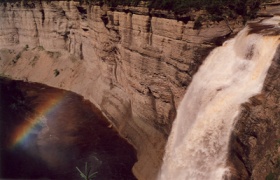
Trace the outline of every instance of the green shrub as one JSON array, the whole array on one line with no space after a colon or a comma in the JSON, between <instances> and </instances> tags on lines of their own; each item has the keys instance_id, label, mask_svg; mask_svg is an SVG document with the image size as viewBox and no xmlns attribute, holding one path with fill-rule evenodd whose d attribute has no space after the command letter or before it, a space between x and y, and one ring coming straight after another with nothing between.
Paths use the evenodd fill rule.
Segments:
<instances>
[{"instance_id":1,"label":"green shrub","mask_svg":"<svg viewBox=\"0 0 280 180\"><path fill-rule=\"evenodd\" d=\"M37 55L36 56L35 55L31 61L30 60L29 66L30 64L33 68L35 66L39 58Z\"/></svg>"},{"instance_id":2,"label":"green shrub","mask_svg":"<svg viewBox=\"0 0 280 180\"><path fill-rule=\"evenodd\" d=\"M200 16L195 20L193 29L196 29L197 30L201 28L202 26L202 24L203 18Z\"/></svg>"},{"instance_id":3,"label":"green shrub","mask_svg":"<svg viewBox=\"0 0 280 180\"><path fill-rule=\"evenodd\" d=\"M85 166L85 170L83 173L77 166L76 168L78 172L79 172L81 177L85 180L90 180L98 173L96 172L91 173L91 167L88 168L87 163L86 161Z\"/></svg>"},{"instance_id":4,"label":"green shrub","mask_svg":"<svg viewBox=\"0 0 280 180\"><path fill-rule=\"evenodd\" d=\"M47 51L47 53L51 58L55 58L56 59L60 57L61 56L61 52L57 51Z\"/></svg>"},{"instance_id":5,"label":"green shrub","mask_svg":"<svg viewBox=\"0 0 280 180\"><path fill-rule=\"evenodd\" d=\"M15 65L21 56L21 53L22 52L18 53L14 59L12 61Z\"/></svg>"},{"instance_id":6,"label":"green shrub","mask_svg":"<svg viewBox=\"0 0 280 180\"><path fill-rule=\"evenodd\" d=\"M29 45L27 43L24 48L25 51L27 51L29 47Z\"/></svg>"},{"instance_id":7,"label":"green shrub","mask_svg":"<svg viewBox=\"0 0 280 180\"><path fill-rule=\"evenodd\" d=\"M266 176L265 180L277 180L277 175L271 172Z\"/></svg>"},{"instance_id":8,"label":"green shrub","mask_svg":"<svg viewBox=\"0 0 280 180\"><path fill-rule=\"evenodd\" d=\"M57 69L55 69L54 72L55 77L57 77L60 73L61 72Z\"/></svg>"},{"instance_id":9,"label":"green shrub","mask_svg":"<svg viewBox=\"0 0 280 180\"><path fill-rule=\"evenodd\" d=\"M43 46L38 46L38 50L40 51L44 51L45 50Z\"/></svg>"}]
</instances>

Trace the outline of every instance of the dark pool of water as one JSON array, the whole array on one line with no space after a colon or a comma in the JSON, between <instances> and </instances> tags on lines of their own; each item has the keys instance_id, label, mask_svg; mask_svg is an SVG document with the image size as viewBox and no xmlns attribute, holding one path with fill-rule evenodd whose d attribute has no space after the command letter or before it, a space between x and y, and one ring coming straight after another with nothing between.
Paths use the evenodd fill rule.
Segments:
<instances>
[{"instance_id":1,"label":"dark pool of water","mask_svg":"<svg viewBox=\"0 0 280 180\"><path fill-rule=\"evenodd\" d=\"M81 179L76 167L83 171L86 163L92 168L91 172L97 172L93 179L104 180L114 179L119 180L135 179L131 171L131 169L136 160L135 150L114 131L105 120L101 113L89 102L84 100L82 97L70 92L57 89L38 84L4 79L0 79L0 136L1 140L0 149L0 178L15 179Z\"/></svg>"}]
</instances>

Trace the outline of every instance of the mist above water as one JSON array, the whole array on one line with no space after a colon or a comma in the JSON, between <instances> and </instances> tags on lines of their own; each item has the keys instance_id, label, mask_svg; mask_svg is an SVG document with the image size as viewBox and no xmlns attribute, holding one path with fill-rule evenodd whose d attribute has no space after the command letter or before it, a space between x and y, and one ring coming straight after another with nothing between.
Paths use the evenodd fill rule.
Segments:
<instances>
[{"instance_id":1,"label":"mist above water","mask_svg":"<svg viewBox=\"0 0 280 180\"><path fill-rule=\"evenodd\" d=\"M66 91L50 87L35 83L29 83L18 81L14 81L0 78L0 160L0 179L82 179L76 168L77 166L83 173L86 161L91 170L91 173L97 172L93 179L105 180L110 179L135 179L131 169L136 160L135 150L110 127L100 111L89 102L76 94Z\"/></svg>"},{"instance_id":2,"label":"mist above water","mask_svg":"<svg viewBox=\"0 0 280 180\"><path fill-rule=\"evenodd\" d=\"M161 170L157 179L166 180L174 179L179 180L214 180L218 180L230 176L229 170L226 166L226 162L230 136L235 123L235 119L239 114L241 104L247 101L251 97L261 92L266 75L280 41L279 24L280 20L278 16L274 18L250 25L246 27L234 38L227 41L221 46L212 51L193 78L192 82L189 87L179 106L176 119L173 124L172 130L168 140Z\"/></svg>"}]
</instances>

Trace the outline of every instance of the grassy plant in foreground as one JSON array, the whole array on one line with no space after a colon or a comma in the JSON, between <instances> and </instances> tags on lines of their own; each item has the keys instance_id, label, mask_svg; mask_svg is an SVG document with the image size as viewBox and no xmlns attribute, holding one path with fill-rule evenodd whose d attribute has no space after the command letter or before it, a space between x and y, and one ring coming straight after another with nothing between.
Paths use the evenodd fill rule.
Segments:
<instances>
[{"instance_id":1,"label":"grassy plant in foreground","mask_svg":"<svg viewBox=\"0 0 280 180\"><path fill-rule=\"evenodd\" d=\"M91 167L88 168L87 163L86 161L85 166L85 170L83 173L77 166L76 168L79 172L81 177L85 180L90 180L94 177L92 176L95 176L98 172L91 173Z\"/></svg>"},{"instance_id":2,"label":"grassy plant in foreground","mask_svg":"<svg viewBox=\"0 0 280 180\"><path fill-rule=\"evenodd\" d=\"M55 77L57 77L60 73L61 72L57 69L55 69L54 72Z\"/></svg>"}]
</instances>

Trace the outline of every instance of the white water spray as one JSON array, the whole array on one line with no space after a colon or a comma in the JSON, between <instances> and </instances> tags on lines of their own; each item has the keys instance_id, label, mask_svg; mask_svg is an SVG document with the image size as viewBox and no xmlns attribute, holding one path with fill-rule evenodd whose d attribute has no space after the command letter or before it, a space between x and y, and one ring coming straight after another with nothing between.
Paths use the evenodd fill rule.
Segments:
<instances>
[{"instance_id":1,"label":"white water spray","mask_svg":"<svg viewBox=\"0 0 280 180\"><path fill-rule=\"evenodd\" d=\"M251 97L261 92L266 75L280 41L279 28L280 17L275 17L258 24L254 24L255 30L259 35L252 30L253 25L244 29L233 39L226 42L220 47L212 51L194 77L178 109L177 116L173 124L172 130L166 146L166 150L161 170L158 179L165 180L217 180L222 179L229 173L225 163L227 158L228 145L232 129L234 125L234 120L239 113L241 104L245 102ZM264 31L267 27L270 31Z\"/></svg>"}]
</instances>

